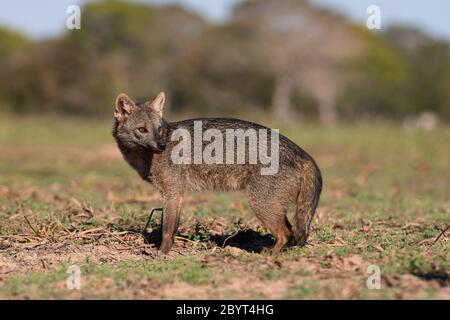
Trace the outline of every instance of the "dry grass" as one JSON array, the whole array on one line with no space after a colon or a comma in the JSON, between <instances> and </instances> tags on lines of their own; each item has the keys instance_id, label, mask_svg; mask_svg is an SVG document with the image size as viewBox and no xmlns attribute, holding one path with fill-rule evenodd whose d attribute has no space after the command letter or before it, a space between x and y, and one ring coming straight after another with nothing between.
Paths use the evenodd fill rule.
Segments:
<instances>
[{"instance_id":1,"label":"dry grass","mask_svg":"<svg viewBox=\"0 0 450 320\"><path fill-rule=\"evenodd\" d=\"M278 256L270 256L264 251L274 240L251 213L245 200L240 194L194 194L188 196L183 206L182 223L173 251L167 256L161 256L156 249L159 241L159 213L155 213L153 220L144 237L141 232L151 208L160 207L160 198L153 188L141 181L124 163L113 144L108 123L54 118L0 119L0 298L65 298L130 298L145 299L168 298L320 298L344 299L363 298L413 299L426 298L450 299L450 232L448 228L450 221L450 172L448 143L450 136L449 128L440 128L433 132L409 132L393 127L342 127L325 130L313 127L280 127L282 132L312 153L322 169L324 178L324 191L310 240L305 248L290 248ZM82 287L79 291L66 288L67 268L74 263L82 269ZM367 265L376 264L381 268L382 286L380 290L369 290L366 285Z\"/></svg>"}]
</instances>

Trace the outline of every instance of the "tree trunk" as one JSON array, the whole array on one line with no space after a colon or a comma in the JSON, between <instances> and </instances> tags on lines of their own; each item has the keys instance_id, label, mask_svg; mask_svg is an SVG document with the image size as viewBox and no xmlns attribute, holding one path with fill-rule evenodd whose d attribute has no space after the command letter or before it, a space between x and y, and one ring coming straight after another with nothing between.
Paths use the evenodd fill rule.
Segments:
<instances>
[{"instance_id":1,"label":"tree trunk","mask_svg":"<svg viewBox=\"0 0 450 320\"><path fill-rule=\"evenodd\" d=\"M292 84L292 80L287 76L281 75L277 80L275 86L274 92L272 100L272 110L273 116L279 119L285 121L290 119L292 115L291 102Z\"/></svg>"},{"instance_id":2,"label":"tree trunk","mask_svg":"<svg viewBox=\"0 0 450 320\"><path fill-rule=\"evenodd\" d=\"M335 101L332 100L334 99L320 99L319 102L319 117L322 124L326 126L332 126L336 124L338 115L337 114L336 106Z\"/></svg>"}]
</instances>

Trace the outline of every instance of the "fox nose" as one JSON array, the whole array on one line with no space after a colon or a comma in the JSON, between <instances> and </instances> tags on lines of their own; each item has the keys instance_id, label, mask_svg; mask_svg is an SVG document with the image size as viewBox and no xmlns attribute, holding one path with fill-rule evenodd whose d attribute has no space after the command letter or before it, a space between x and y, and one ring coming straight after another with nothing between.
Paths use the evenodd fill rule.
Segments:
<instances>
[{"instance_id":1,"label":"fox nose","mask_svg":"<svg viewBox=\"0 0 450 320\"><path fill-rule=\"evenodd\" d=\"M165 148L166 144L164 143L158 143L158 148L162 150L163 149Z\"/></svg>"}]
</instances>

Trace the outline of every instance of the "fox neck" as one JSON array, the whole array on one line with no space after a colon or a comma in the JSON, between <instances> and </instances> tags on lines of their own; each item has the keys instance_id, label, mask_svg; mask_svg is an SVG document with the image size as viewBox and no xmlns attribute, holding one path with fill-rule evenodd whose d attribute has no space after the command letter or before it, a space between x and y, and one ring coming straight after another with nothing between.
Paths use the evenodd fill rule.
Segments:
<instances>
[{"instance_id":1,"label":"fox neck","mask_svg":"<svg viewBox=\"0 0 450 320\"><path fill-rule=\"evenodd\" d=\"M151 176L151 170L154 153L150 151L139 148L132 149L125 146L119 142L118 146L124 158L129 164L133 168L134 168L142 179L150 182Z\"/></svg>"}]
</instances>

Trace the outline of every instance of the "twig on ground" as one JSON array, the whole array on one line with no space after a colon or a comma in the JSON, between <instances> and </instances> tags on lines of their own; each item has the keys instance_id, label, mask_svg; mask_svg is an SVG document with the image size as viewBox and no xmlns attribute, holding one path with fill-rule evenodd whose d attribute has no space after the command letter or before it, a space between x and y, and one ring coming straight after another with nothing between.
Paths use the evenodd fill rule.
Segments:
<instances>
[{"instance_id":1,"label":"twig on ground","mask_svg":"<svg viewBox=\"0 0 450 320\"><path fill-rule=\"evenodd\" d=\"M450 224L445 227L447 228L444 228L436 238L437 239L435 239L433 244L437 243L439 240L445 233L450 227Z\"/></svg>"},{"instance_id":2,"label":"twig on ground","mask_svg":"<svg viewBox=\"0 0 450 320\"><path fill-rule=\"evenodd\" d=\"M39 230L35 229L25 214L24 217L24 218L26 222L30 228L34 232L35 236L40 237L40 233Z\"/></svg>"},{"instance_id":3,"label":"twig on ground","mask_svg":"<svg viewBox=\"0 0 450 320\"><path fill-rule=\"evenodd\" d=\"M77 233L73 234L78 237L92 233L98 232L99 231L103 231L103 233L107 233L108 231L103 228L92 228L94 229L90 229Z\"/></svg>"},{"instance_id":4,"label":"twig on ground","mask_svg":"<svg viewBox=\"0 0 450 320\"><path fill-rule=\"evenodd\" d=\"M176 236L175 239L176 239L188 242L195 244L197 244L197 242L187 238L179 236Z\"/></svg>"},{"instance_id":5,"label":"twig on ground","mask_svg":"<svg viewBox=\"0 0 450 320\"><path fill-rule=\"evenodd\" d=\"M240 230L237 230L236 232L225 239L222 245L222 248L224 248L227 241L232 238L238 234Z\"/></svg>"},{"instance_id":6,"label":"twig on ground","mask_svg":"<svg viewBox=\"0 0 450 320\"><path fill-rule=\"evenodd\" d=\"M107 233L111 236L120 242L131 248L132 248L134 247L119 237L115 235L112 233Z\"/></svg>"},{"instance_id":7,"label":"twig on ground","mask_svg":"<svg viewBox=\"0 0 450 320\"><path fill-rule=\"evenodd\" d=\"M163 208L153 208L151 212L148 220L147 221L147 222L143 230L142 231L143 235L147 229L149 225L154 212L155 211L162 211L163 213ZM161 218L162 220L162 217Z\"/></svg>"}]
</instances>

